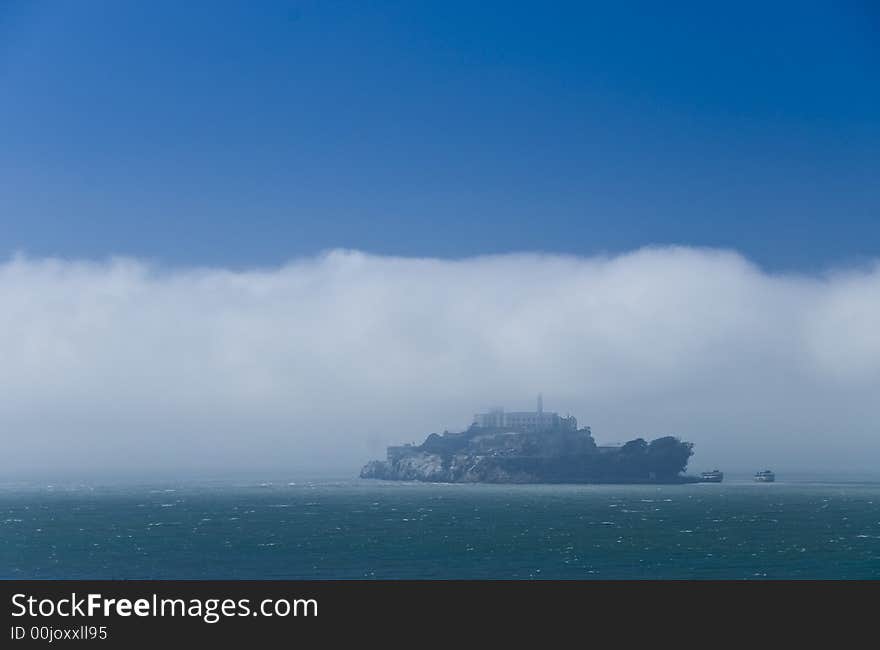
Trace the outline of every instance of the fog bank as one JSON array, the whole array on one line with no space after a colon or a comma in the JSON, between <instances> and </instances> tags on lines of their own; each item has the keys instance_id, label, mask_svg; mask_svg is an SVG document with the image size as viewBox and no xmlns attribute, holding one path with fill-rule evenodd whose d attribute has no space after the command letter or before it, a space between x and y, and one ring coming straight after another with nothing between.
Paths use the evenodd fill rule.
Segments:
<instances>
[{"instance_id":1,"label":"fog bank","mask_svg":"<svg viewBox=\"0 0 880 650\"><path fill-rule=\"evenodd\" d=\"M734 252L685 248L649 248L618 256L589 258L526 254L447 260L382 257L341 250L263 270L171 269L127 258L100 263L16 257L0 265L0 470L8 475L35 472L218 472L256 469L337 468L345 472L382 453L385 444L421 440L427 432L466 428L474 412L499 404L513 410L531 409L536 392L544 392L545 409L575 414L603 443L676 434L696 443L692 469L779 468L867 470L880 464L880 265L809 275L770 275Z\"/></svg>"}]
</instances>

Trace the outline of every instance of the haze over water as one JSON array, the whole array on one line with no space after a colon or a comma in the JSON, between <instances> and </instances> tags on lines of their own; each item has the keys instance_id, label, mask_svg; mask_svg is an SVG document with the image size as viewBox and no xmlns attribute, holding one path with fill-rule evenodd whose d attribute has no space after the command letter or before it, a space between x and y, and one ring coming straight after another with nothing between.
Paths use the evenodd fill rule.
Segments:
<instances>
[{"instance_id":1,"label":"haze over water","mask_svg":"<svg viewBox=\"0 0 880 650\"><path fill-rule=\"evenodd\" d=\"M0 489L0 578L228 578L401 579L440 578L671 579L880 578L880 482L781 482L763 485L740 479L723 483L665 486L603 485L463 485L392 483L373 481L281 481L265 482L198 482L133 486L5 486Z\"/></svg>"}]
</instances>

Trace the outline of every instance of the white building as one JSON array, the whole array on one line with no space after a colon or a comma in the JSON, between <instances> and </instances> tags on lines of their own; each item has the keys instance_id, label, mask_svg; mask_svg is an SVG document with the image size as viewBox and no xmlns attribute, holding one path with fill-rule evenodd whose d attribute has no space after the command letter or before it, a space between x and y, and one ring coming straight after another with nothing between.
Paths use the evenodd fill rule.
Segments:
<instances>
[{"instance_id":1,"label":"white building","mask_svg":"<svg viewBox=\"0 0 880 650\"><path fill-rule=\"evenodd\" d=\"M505 412L502 408L494 409L486 413L479 413L474 416L473 426L480 428L506 428L514 430L531 431L539 431L556 429L577 430L577 420L572 416L560 416L557 412L544 412L542 396L538 394L537 403L537 410L533 412Z\"/></svg>"}]
</instances>

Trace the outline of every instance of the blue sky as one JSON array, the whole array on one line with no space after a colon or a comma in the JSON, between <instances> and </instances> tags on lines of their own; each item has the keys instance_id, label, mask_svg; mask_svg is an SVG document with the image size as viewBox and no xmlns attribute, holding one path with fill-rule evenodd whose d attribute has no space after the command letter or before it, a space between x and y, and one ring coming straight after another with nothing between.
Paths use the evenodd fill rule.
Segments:
<instances>
[{"instance_id":1,"label":"blue sky","mask_svg":"<svg viewBox=\"0 0 880 650\"><path fill-rule=\"evenodd\" d=\"M96 258L128 254L172 265L265 266L338 246L404 256L458 257L513 251L544 251L587 255L666 243L734 248L768 269L815 270L876 257L880 240L880 66L880 11L869 2L658 3L362 2L4 2L0 14L0 253Z\"/></svg>"}]
</instances>

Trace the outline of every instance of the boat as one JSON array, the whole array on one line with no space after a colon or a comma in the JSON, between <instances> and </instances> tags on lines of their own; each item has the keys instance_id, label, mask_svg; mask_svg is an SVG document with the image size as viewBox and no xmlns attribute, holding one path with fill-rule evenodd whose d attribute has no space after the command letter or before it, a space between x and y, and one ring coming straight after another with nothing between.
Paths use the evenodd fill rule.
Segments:
<instances>
[{"instance_id":1,"label":"boat","mask_svg":"<svg viewBox=\"0 0 880 650\"><path fill-rule=\"evenodd\" d=\"M706 482L719 483L723 481L724 473L717 469L711 470L713 471L702 472L700 479L701 482Z\"/></svg>"},{"instance_id":2,"label":"boat","mask_svg":"<svg viewBox=\"0 0 880 650\"><path fill-rule=\"evenodd\" d=\"M770 470L758 471L754 476L754 480L757 482L775 482L775 473Z\"/></svg>"}]
</instances>

